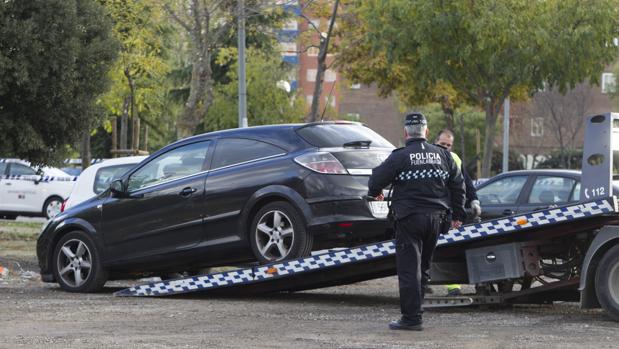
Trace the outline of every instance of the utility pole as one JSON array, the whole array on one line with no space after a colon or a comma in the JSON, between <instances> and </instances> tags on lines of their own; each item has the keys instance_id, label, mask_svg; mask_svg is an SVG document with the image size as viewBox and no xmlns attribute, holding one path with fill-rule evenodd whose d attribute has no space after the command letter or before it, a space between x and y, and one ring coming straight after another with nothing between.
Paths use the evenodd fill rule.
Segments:
<instances>
[{"instance_id":1,"label":"utility pole","mask_svg":"<svg viewBox=\"0 0 619 349\"><path fill-rule=\"evenodd\" d=\"M238 127L241 128L248 127L247 116L247 106L246 99L247 98L246 83L245 48L246 43L245 32L245 11L244 0L238 0L238 74L239 78L238 85Z\"/></svg>"},{"instance_id":2,"label":"utility pole","mask_svg":"<svg viewBox=\"0 0 619 349\"><path fill-rule=\"evenodd\" d=\"M504 102L504 109L503 132L503 149L502 168L502 172L507 172L509 169L508 161L509 151L509 123L510 103L510 99L508 95Z\"/></svg>"}]
</instances>

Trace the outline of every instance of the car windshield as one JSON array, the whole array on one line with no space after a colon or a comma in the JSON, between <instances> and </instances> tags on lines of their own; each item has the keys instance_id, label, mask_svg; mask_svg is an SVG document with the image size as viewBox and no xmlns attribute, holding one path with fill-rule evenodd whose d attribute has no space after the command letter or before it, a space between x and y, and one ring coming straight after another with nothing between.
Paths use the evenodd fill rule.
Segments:
<instances>
[{"instance_id":1,"label":"car windshield","mask_svg":"<svg viewBox=\"0 0 619 349\"><path fill-rule=\"evenodd\" d=\"M391 143L374 131L367 127L357 124L312 124L296 130L299 136L312 145L321 148L338 147L342 147L346 145L361 143L370 147L392 148L394 147Z\"/></svg>"},{"instance_id":2,"label":"car windshield","mask_svg":"<svg viewBox=\"0 0 619 349\"><path fill-rule=\"evenodd\" d=\"M132 163L130 164L125 164L106 167L103 167L96 171L93 187L93 191L97 194L101 193L107 189L112 181L121 177L130 169L135 166L136 163Z\"/></svg>"}]
</instances>

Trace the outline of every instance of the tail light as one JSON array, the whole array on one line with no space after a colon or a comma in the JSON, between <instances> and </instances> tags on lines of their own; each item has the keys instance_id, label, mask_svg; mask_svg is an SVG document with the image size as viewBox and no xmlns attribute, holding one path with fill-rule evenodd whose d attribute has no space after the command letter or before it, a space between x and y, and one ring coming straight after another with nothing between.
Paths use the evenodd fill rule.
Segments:
<instances>
[{"instance_id":1,"label":"tail light","mask_svg":"<svg viewBox=\"0 0 619 349\"><path fill-rule=\"evenodd\" d=\"M340 162L337 158L330 153L326 152L317 152L315 153L311 153L299 156L294 159L297 163L309 169L319 173L328 174L348 174L348 172Z\"/></svg>"},{"instance_id":2,"label":"tail light","mask_svg":"<svg viewBox=\"0 0 619 349\"><path fill-rule=\"evenodd\" d=\"M68 198L62 202L61 207L60 209L61 213L65 211L66 203L68 202Z\"/></svg>"}]
</instances>

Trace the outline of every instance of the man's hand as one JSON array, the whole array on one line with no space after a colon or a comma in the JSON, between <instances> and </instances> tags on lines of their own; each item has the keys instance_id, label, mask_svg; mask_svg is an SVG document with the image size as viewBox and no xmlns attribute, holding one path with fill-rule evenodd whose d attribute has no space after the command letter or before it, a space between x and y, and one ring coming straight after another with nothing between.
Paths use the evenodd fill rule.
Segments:
<instances>
[{"instance_id":1,"label":"man's hand","mask_svg":"<svg viewBox=\"0 0 619 349\"><path fill-rule=\"evenodd\" d=\"M472 200L470 204L471 207L475 216L478 217L481 215L482 211L482 209L479 200Z\"/></svg>"},{"instance_id":2,"label":"man's hand","mask_svg":"<svg viewBox=\"0 0 619 349\"><path fill-rule=\"evenodd\" d=\"M376 202L377 201L384 201L384 196L382 193L378 195L375 197Z\"/></svg>"},{"instance_id":3,"label":"man's hand","mask_svg":"<svg viewBox=\"0 0 619 349\"><path fill-rule=\"evenodd\" d=\"M457 229L461 227L462 226L462 222L457 220L452 220L451 224L451 228L453 229Z\"/></svg>"}]
</instances>

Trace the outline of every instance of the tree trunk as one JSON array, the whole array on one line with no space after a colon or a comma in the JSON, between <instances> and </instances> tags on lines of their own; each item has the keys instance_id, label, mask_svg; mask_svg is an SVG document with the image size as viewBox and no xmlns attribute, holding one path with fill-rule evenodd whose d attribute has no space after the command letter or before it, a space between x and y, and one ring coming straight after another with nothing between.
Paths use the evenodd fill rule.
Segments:
<instances>
[{"instance_id":1,"label":"tree trunk","mask_svg":"<svg viewBox=\"0 0 619 349\"><path fill-rule=\"evenodd\" d=\"M149 130L149 126L146 124L144 128L144 135L143 146L143 150L148 151Z\"/></svg>"},{"instance_id":2,"label":"tree trunk","mask_svg":"<svg viewBox=\"0 0 619 349\"><path fill-rule=\"evenodd\" d=\"M90 165L91 161L91 153L90 142L91 138L89 130L86 130L83 136L82 136L80 148L80 152L82 164L82 169L85 169Z\"/></svg>"},{"instance_id":3,"label":"tree trunk","mask_svg":"<svg viewBox=\"0 0 619 349\"><path fill-rule=\"evenodd\" d=\"M486 102L485 111L485 136L483 152L482 175L483 178L489 178L491 174L492 159L493 155L497 117L499 109L497 106L501 104L493 97L490 101Z\"/></svg>"},{"instance_id":4,"label":"tree trunk","mask_svg":"<svg viewBox=\"0 0 619 349\"><path fill-rule=\"evenodd\" d=\"M334 4L326 37L323 38L321 33L319 33L320 37L320 46L317 61L317 68L313 98L308 122L313 122L318 120L320 103L323 87L324 74L327 69L326 62L329 44L335 21L339 4L339 0L336 0ZM324 102L328 104L328 101Z\"/></svg>"},{"instance_id":5,"label":"tree trunk","mask_svg":"<svg viewBox=\"0 0 619 349\"><path fill-rule=\"evenodd\" d=\"M112 157L116 157L117 156L115 150L119 149L118 148L118 140L117 121L118 117L114 116L112 120L112 142L111 146L112 152L111 150Z\"/></svg>"},{"instance_id":6,"label":"tree trunk","mask_svg":"<svg viewBox=\"0 0 619 349\"><path fill-rule=\"evenodd\" d=\"M120 141L119 148L123 150L127 149L128 141L128 118L130 103L130 98L131 97L127 96L124 101L123 106L123 111L121 116L120 135Z\"/></svg>"},{"instance_id":7,"label":"tree trunk","mask_svg":"<svg viewBox=\"0 0 619 349\"><path fill-rule=\"evenodd\" d=\"M189 96L185 104L183 113L177 125L177 138L180 139L192 136L195 132L196 128L202 120L212 102L212 88L210 80L212 74L212 70L210 66L210 54L206 48L194 53L194 55Z\"/></svg>"}]
</instances>

